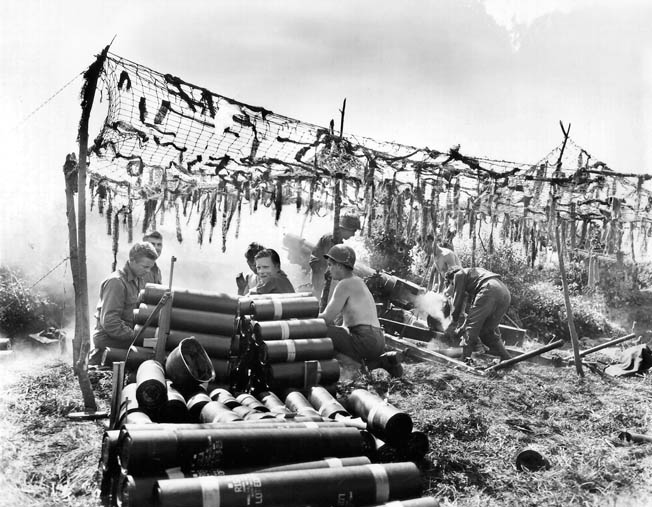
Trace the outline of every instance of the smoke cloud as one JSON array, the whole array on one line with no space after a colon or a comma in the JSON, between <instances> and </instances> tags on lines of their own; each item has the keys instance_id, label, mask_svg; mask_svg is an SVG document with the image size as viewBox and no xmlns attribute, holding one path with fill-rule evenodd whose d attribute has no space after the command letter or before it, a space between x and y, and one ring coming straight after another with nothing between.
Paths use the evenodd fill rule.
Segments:
<instances>
[{"instance_id":1,"label":"smoke cloud","mask_svg":"<svg viewBox=\"0 0 652 507\"><path fill-rule=\"evenodd\" d=\"M426 293L415 297L414 304L418 311L440 321L445 329L450 320L444 316L443 309L446 299L442 294L431 292Z\"/></svg>"}]
</instances>

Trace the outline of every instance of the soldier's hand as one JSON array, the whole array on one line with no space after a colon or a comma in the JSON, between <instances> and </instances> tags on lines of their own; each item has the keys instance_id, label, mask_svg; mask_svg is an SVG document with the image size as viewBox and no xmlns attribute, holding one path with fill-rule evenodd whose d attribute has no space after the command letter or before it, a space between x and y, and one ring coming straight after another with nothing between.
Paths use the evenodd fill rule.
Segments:
<instances>
[{"instance_id":1,"label":"soldier's hand","mask_svg":"<svg viewBox=\"0 0 652 507\"><path fill-rule=\"evenodd\" d=\"M456 330L457 326L457 322L451 322L444 331L444 338L451 340L457 338Z\"/></svg>"},{"instance_id":2,"label":"soldier's hand","mask_svg":"<svg viewBox=\"0 0 652 507\"><path fill-rule=\"evenodd\" d=\"M236 276L236 283L239 290L240 291L244 291L247 287L247 283L245 278L242 272Z\"/></svg>"}]
</instances>

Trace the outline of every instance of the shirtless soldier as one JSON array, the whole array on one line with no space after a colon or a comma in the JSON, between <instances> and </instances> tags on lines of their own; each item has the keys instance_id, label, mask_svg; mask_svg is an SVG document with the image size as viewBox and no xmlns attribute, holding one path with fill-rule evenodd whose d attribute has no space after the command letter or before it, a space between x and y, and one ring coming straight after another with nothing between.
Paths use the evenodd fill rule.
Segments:
<instances>
[{"instance_id":1,"label":"shirtless soldier","mask_svg":"<svg viewBox=\"0 0 652 507\"><path fill-rule=\"evenodd\" d=\"M394 351L385 353L385 338L379 322L374 299L364 281L353 273L356 256L353 249L345 245L334 245L325 256L332 279L338 281L326 308L319 314L319 318L324 318L328 326L327 336L332 339L335 350L348 356L359 362L364 362L369 370L382 367L393 376L400 377L403 371L398 353ZM339 314L342 314L344 326L333 325Z\"/></svg>"}]
</instances>

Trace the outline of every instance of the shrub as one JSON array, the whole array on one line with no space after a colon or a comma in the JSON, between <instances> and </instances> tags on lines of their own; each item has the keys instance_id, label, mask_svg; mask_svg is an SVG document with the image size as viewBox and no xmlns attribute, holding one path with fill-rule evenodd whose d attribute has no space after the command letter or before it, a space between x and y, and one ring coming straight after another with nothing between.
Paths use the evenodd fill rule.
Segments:
<instances>
[{"instance_id":1,"label":"shrub","mask_svg":"<svg viewBox=\"0 0 652 507\"><path fill-rule=\"evenodd\" d=\"M374 227L374 234L364 237L365 246L369 253L369 264L374 268L402 278L408 278L412 261L411 250L414 245L409 243L402 237L397 237L393 232L383 232Z\"/></svg>"},{"instance_id":2,"label":"shrub","mask_svg":"<svg viewBox=\"0 0 652 507\"><path fill-rule=\"evenodd\" d=\"M645 262L638 265L638 281L641 288L652 288L652 262Z\"/></svg>"},{"instance_id":3,"label":"shrub","mask_svg":"<svg viewBox=\"0 0 652 507\"><path fill-rule=\"evenodd\" d=\"M570 333L567 322L567 315L564 297L561 289L548 282L539 282L516 294L512 293L512 307L516 309L523 325L530 334L547 339L559 339L570 340ZM587 336L592 337L615 334L619 330L609 323L606 317L606 308L603 300L600 296L588 297L571 296L571 304L575 327L579 337Z\"/></svg>"},{"instance_id":4,"label":"shrub","mask_svg":"<svg viewBox=\"0 0 652 507\"><path fill-rule=\"evenodd\" d=\"M18 334L37 331L49 327L49 319L54 310L48 299L25 288L20 274L6 267L0 267L0 332L12 338Z\"/></svg>"}]
</instances>

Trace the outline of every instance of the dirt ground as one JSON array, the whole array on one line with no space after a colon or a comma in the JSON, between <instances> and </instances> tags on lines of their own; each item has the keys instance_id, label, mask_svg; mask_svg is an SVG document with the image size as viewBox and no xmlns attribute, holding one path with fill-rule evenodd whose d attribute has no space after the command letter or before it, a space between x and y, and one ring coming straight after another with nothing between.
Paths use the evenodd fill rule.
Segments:
<instances>
[{"instance_id":1,"label":"dirt ground","mask_svg":"<svg viewBox=\"0 0 652 507\"><path fill-rule=\"evenodd\" d=\"M403 379L391 379L384 373L373 373L371 378L356 375L340 384L340 396L359 386L375 390L392 403L411 414L416 428L427 433L431 450L420 465L424 476L424 494L437 497L443 506L603 505L624 506L652 505L652 444L631 444L618 439L619 432L648 433L652 425L652 376L613 378L600 373L617 349L591 359L594 367L585 369L585 378L579 378L573 367L555 367L524 363L493 376L479 376L438 364L407 363ZM2 506L99 506L97 468L104 422L71 422L66 416L69 412L81 410L81 396L68 357L52 352L4 359L0 393L0 481ZM549 460L550 468L536 472L517 471L516 456L525 449L534 449ZM99 406L107 408L110 394L110 373L98 373L91 376Z\"/></svg>"}]
</instances>

